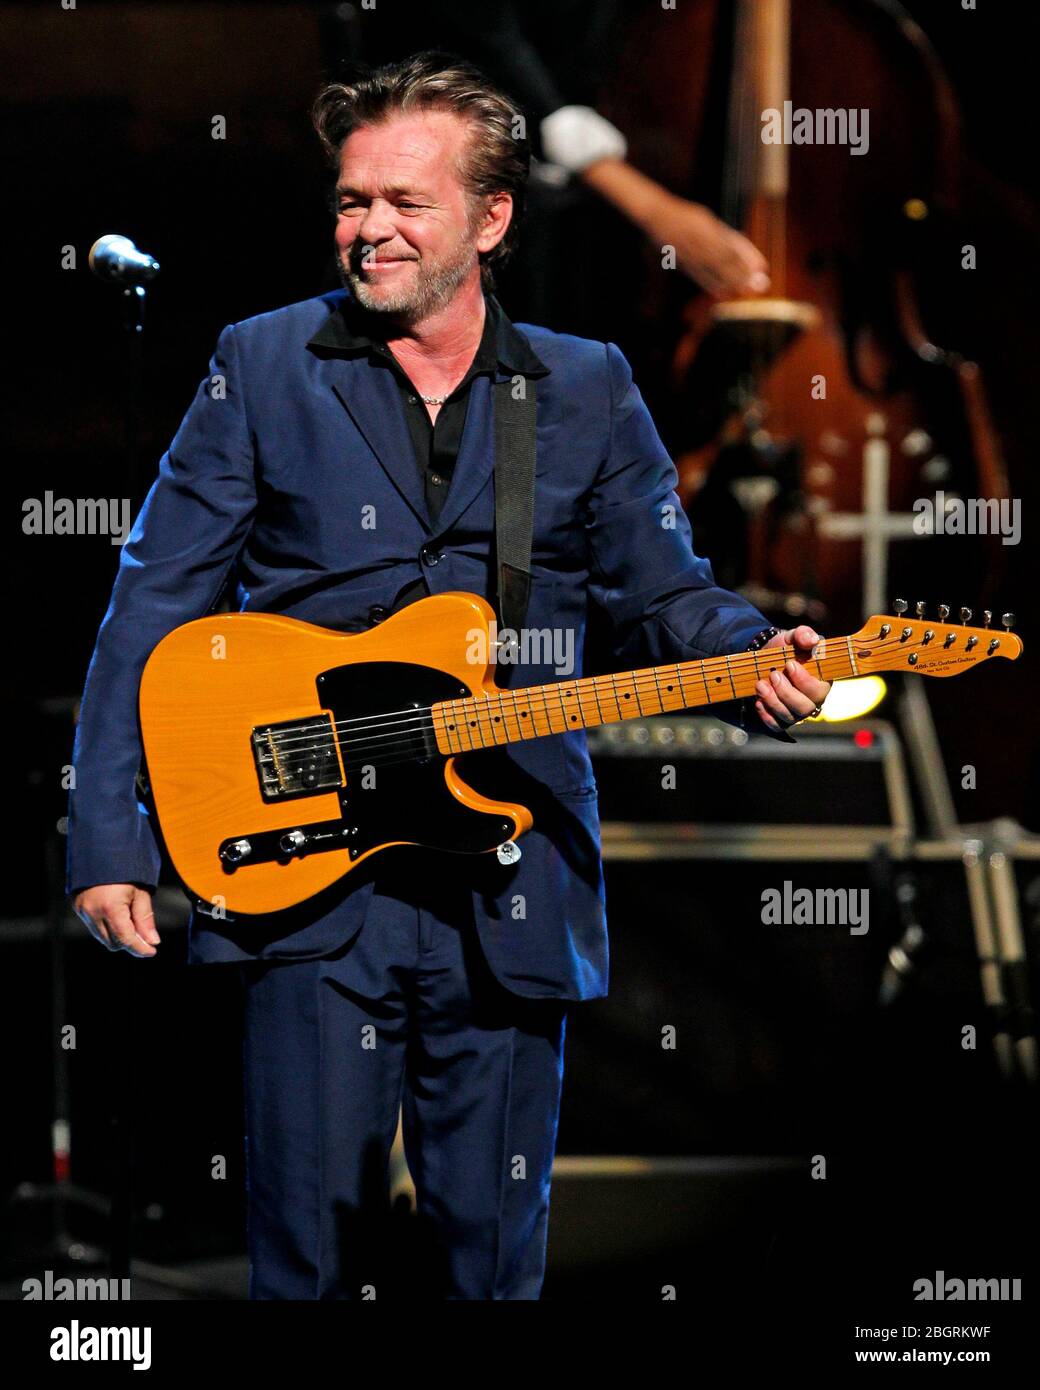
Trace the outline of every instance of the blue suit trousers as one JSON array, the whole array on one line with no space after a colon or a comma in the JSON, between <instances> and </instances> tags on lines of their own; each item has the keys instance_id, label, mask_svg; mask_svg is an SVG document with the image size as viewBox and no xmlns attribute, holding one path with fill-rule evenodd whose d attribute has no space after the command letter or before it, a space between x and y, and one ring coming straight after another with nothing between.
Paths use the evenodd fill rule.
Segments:
<instances>
[{"instance_id":1,"label":"blue suit trousers","mask_svg":"<svg viewBox=\"0 0 1040 1390\"><path fill-rule=\"evenodd\" d=\"M558 1126L567 1000L522 998L503 987L489 970L475 928L471 893L445 875L442 858L413 851L408 878L378 879L361 929L345 946L324 957L301 960L251 960L237 966L244 989L244 1071L247 1215L251 1299L538 1299L544 1277L551 1175ZM401 1108L406 1156L416 1187L415 1215L389 1208L387 1168Z\"/></svg>"}]
</instances>

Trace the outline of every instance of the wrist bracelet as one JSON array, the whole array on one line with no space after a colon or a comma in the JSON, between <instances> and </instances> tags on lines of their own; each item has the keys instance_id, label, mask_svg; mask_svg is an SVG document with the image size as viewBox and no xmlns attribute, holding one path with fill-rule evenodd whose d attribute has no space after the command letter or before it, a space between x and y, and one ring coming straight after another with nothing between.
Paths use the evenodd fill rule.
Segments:
<instances>
[{"instance_id":1,"label":"wrist bracelet","mask_svg":"<svg viewBox=\"0 0 1040 1390\"><path fill-rule=\"evenodd\" d=\"M745 650L749 652L758 651L764 646L774 637L779 634L783 630L773 626L764 629L754 637Z\"/></svg>"},{"instance_id":2,"label":"wrist bracelet","mask_svg":"<svg viewBox=\"0 0 1040 1390\"><path fill-rule=\"evenodd\" d=\"M746 650L750 652L759 650L775 636L779 634L782 630L773 625L763 630L753 638ZM766 728L766 732L777 740L796 744L797 740L793 738L786 728L780 728L778 732Z\"/></svg>"}]
</instances>

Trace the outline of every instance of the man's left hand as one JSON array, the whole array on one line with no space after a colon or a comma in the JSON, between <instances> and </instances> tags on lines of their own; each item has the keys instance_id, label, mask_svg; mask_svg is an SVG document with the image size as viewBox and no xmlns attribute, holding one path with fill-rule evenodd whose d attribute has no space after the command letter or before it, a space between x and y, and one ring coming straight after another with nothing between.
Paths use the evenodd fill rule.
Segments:
<instances>
[{"instance_id":1,"label":"man's left hand","mask_svg":"<svg viewBox=\"0 0 1040 1390\"><path fill-rule=\"evenodd\" d=\"M784 648L787 658L784 667L770 673L771 679L760 679L756 684L757 696L754 706L764 724L773 731L783 730L811 715L822 705L834 682L818 680L799 663L809 658L813 648L821 639L810 626L802 625L794 629L783 631L772 638L761 650Z\"/></svg>"}]
</instances>

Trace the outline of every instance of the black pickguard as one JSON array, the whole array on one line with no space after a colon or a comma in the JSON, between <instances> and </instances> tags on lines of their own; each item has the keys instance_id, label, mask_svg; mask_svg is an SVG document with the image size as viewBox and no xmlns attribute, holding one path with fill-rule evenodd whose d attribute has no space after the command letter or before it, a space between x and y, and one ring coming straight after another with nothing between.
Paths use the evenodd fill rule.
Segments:
<instances>
[{"instance_id":1,"label":"black pickguard","mask_svg":"<svg viewBox=\"0 0 1040 1390\"><path fill-rule=\"evenodd\" d=\"M437 750L432 731L416 732L430 723L418 716L437 701L471 694L444 671L404 662L371 662L333 668L316 678L321 706L330 710L340 731L341 750L347 773L347 787L338 792L344 819L358 828L349 845L358 853L394 840L413 841L433 848L470 853L491 849L511 837L515 829L513 821L467 808L454 797L443 779L447 757ZM391 729L356 737L341 727L345 721L392 717ZM385 749L418 755L406 761L381 763ZM411 708L416 708L416 723L405 725ZM371 769L368 787L363 769L367 767Z\"/></svg>"},{"instance_id":2,"label":"black pickguard","mask_svg":"<svg viewBox=\"0 0 1040 1390\"><path fill-rule=\"evenodd\" d=\"M496 848L517 833L513 819L473 810L457 801L443 778L448 757L437 749L428 709L436 701L471 695L455 678L440 670L406 662L370 662L333 668L317 676L316 686L321 706L330 712L338 732L347 785L336 789L342 818L318 821L307 816L308 796L296 795L287 803L284 829L259 832L248 826L238 827L218 848L226 872L248 871L248 866L347 848L353 859L381 845L404 842L457 853L480 853ZM305 837L302 845L285 844L295 830ZM244 842L248 846L245 856L234 853Z\"/></svg>"}]
</instances>

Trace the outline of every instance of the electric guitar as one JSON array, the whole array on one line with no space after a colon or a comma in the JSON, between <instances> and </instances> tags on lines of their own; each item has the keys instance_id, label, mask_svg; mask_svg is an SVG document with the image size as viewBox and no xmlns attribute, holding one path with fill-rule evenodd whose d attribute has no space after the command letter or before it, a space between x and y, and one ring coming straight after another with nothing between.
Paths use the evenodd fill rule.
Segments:
<instances>
[{"instance_id":1,"label":"electric guitar","mask_svg":"<svg viewBox=\"0 0 1040 1390\"><path fill-rule=\"evenodd\" d=\"M533 817L524 805L489 799L467 784L456 768L457 755L591 726L753 696L756 681L791 656L771 648L512 690L495 685L491 606L477 594L452 592L416 601L370 631L350 635L274 614L218 614L182 625L159 642L143 670L139 701L142 736L153 802L173 865L191 894L237 915L274 912L301 902L333 884L370 856L391 845L412 844L460 853L499 852L499 858L519 857L514 840L532 827ZM1017 659L1023 642L1011 632L900 617L874 616L853 636L822 638L805 663L822 680L838 681L882 670L951 677L995 656Z\"/></svg>"}]
</instances>

